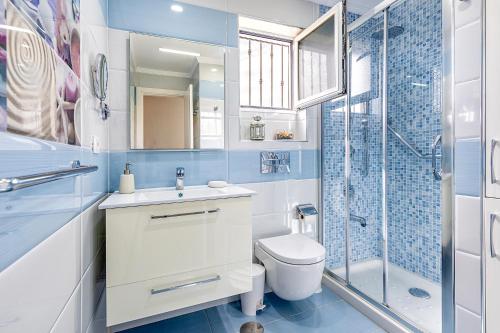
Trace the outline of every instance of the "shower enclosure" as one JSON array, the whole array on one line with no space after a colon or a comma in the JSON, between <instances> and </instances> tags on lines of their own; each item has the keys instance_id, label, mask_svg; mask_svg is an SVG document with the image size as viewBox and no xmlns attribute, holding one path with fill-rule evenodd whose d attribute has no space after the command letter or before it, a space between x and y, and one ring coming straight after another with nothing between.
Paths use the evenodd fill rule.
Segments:
<instances>
[{"instance_id":1,"label":"shower enclosure","mask_svg":"<svg viewBox=\"0 0 500 333\"><path fill-rule=\"evenodd\" d=\"M447 254L451 209L444 209L450 188L449 175L449 131L443 121L446 111L443 106L443 4L441 0L402 0L384 2L363 16L348 15L348 97L322 104L322 240L327 252L326 270L332 277L415 330L434 332L448 331L447 324L441 325L443 312L449 312L453 302L443 301L443 294L449 298L451 263Z\"/></svg>"}]
</instances>

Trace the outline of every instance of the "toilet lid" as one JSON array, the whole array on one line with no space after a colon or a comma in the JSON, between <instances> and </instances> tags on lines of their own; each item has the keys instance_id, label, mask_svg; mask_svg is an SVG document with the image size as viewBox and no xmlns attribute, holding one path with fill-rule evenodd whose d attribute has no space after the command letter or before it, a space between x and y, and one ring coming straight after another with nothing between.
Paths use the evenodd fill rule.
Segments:
<instances>
[{"instance_id":1,"label":"toilet lid","mask_svg":"<svg viewBox=\"0 0 500 333\"><path fill-rule=\"evenodd\" d=\"M273 257L283 262L290 264L304 265L317 263L323 261L325 258L325 250L323 246L317 242L301 234L292 234L288 235L262 239L258 243L263 250Z\"/></svg>"}]
</instances>

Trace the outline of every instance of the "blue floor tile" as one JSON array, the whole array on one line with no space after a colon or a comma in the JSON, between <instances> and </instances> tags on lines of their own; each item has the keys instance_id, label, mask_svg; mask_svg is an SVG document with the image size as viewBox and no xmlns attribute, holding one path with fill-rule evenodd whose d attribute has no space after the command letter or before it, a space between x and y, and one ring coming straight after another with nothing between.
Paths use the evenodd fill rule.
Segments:
<instances>
[{"instance_id":1,"label":"blue floor tile","mask_svg":"<svg viewBox=\"0 0 500 333\"><path fill-rule=\"evenodd\" d=\"M281 333L285 332L290 333L327 333L338 332L361 333L367 333L384 332L379 327L344 301L340 301L325 305L318 308L313 308L294 316L282 320L278 320L264 326L266 333Z\"/></svg>"},{"instance_id":2,"label":"blue floor tile","mask_svg":"<svg viewBox=\"0 0 500 333\"><path fill-rule=\"evenodd\" d=\"M337 332L360 333L379 333L384 331L340 298L328 288L324 287L321 293L316 294L304 300L291 302L279 298L273 293L265 294L264 301L266 307L263 311L259 311L256 316L246 316L241 311L241 306L239 301L226 304L189 314L127 330L126 333L232 333L238 333L242 324L249 321L257 321L264 325L265 333L292 333L296 332L307 333Z\"/></svg>"},{"instance_id":3,"label":"blue floor tile","mask_svg":"<svg viewBox=\"0 0 500 333\"><path fill-rule=\"evenodd\" d=\"M228 304L222 305L212 308L206 310L213 332L222 333L237 333L242 324L249 321L257 321L267 327L267 325L276 321L291 318L302 313L311 312L322 307L338 302L342 301L337 295L327 288L323 288L322 292L314 295L304 300L298 301L287 301L280 298L273 293L266 294L264 298L265 309L258 312L256 316L247 316L242 313L240 302L235 302Z\"/></svg>"},{"instance_id":4,"label":"blue floor tile","mask_svg":"<svg viewBox=\"0 0 500 333\"><path fill-rule=\"evenodd\" d=\"M242 324L249 321L257 321L263 324L266 324L283 318L283 316L273 307L267 294L264 299L264 303L267 307L263 310L258 312L256 316L246 316L241 310L241 305L239 301L214 307L206 310L210 324L214 332L221 333L230 333L239 332L239 329Z\"/></svg>"},{"instance_id":5,"label":"blue floor tile","mask_svg":"<svg viewBox=\"0 0 500 333\"><path fill-rule=\"evenodd\" d=\"M195 333L210 333L211 331L210 325L205 311L199 311L188 314L157 322L122 331L124 333Z\"/></svg>"}]
</instances>

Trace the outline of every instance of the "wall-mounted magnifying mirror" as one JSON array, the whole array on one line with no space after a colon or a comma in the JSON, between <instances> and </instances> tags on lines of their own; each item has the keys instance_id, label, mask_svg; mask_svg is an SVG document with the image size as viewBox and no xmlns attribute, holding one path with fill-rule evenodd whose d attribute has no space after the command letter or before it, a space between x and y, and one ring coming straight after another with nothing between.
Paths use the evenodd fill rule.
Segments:
<instances>
[{"instance_id":1,"label":"wall-mounted magnifying mirror","mask_svg":"<svg viewBox=\"0 0 500 333\"><path fill-rule=\"evenodd\" d=\"M95 63L92 67L92 74L94 93L96 97L100 100L101 114L101 119L107 119L110 111L108 105L104 102L106 98L107 94L108 78L108 69L107 62L106 58L104 54L98 54Z\"/></svg>"},{"instance_id":2,"label":"wall-mounted magnifying mirror","mask_svg":"<svg viewBox=\"0 0 500 333\"><path fill-rule=\"evenodd\" d=\"M130 90L131 126L131 149L160 149L169 150L208 149L224 149L224 47L177 39L130 33L130 76L129 80Z\"/></svg>"}]
</instances>

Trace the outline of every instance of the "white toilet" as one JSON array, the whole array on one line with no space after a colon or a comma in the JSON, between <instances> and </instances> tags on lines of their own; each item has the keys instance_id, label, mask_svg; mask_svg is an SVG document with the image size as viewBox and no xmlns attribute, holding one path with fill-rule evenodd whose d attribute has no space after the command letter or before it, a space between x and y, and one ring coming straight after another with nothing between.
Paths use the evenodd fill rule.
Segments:
<instances>
[{"instance_id":1,"label":"white toilet","mask_svg":"<svg viewBox=\"0 0 500 333\"><path fill-rule=\"evenodd\" d=\"M283 299L292 301L307 298L320 289L322 276L325 263L325 248L317 242L301 234L290 234L286 235L261 239L255 243L255 255L264 265L266 269L266 280L267 284L277 296Z\"/></svg>"}]
</instances>

